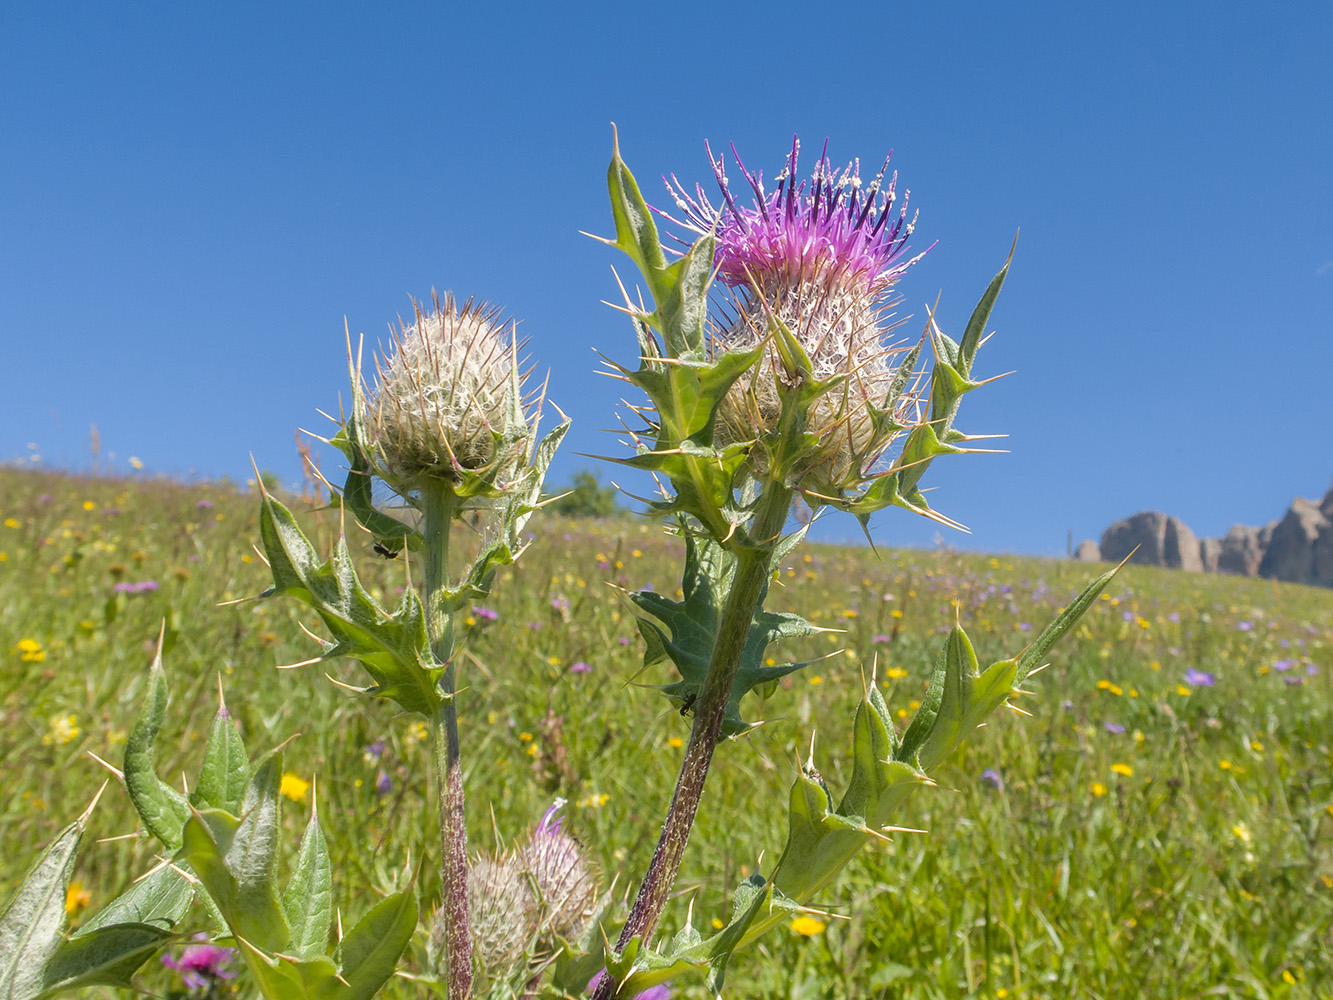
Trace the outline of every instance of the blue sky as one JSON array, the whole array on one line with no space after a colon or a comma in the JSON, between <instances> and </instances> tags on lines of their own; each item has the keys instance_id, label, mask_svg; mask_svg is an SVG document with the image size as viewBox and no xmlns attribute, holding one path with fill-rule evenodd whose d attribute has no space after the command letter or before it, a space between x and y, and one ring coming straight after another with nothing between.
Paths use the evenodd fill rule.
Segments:
<instances>
[{"instance_id":1,"label":"blue sky","mask_svg":"<svg viewBox=\"0 0 1333 1000\"><path fill-rule=\"evenodd\" d=\"M965 401L962 428L1009 435L1011 454L940 460L931 472L932 504L973 529L945 540L963 548L1051 555L1140 508L1165 509L1204 535L1280 516L1293 495L1322 495L1333 479L1333 8L1326 4L881 4L855 8L717 2L676 4L8 4L0 9L0 335L6 375L0 402L0 458L88 468L91 424L120 471L133 454L153 473L246 478L252 451L261 467L298 479L294 428L328 429L316 409L335 410L346 383L342 322L373 340L432 287L490 299L521 320L534 359L551 371L551 395L576 421L553 481L589 463L573 452L612 453L617 384L595 375L594 347L625 361L634 355L632 330L599 300L615 298L616 253L578 234L610 231L604 182L614 120L625 157L651 199L661 197L660 173L706 179L705 141L736 144L749 165L776 172L794 132L810 147L828 138L831 159L877 163L888 152L921 215L914 245L939 244L899 285L914 328L939 293L941 326L956 333L1021 227L1018 251L978 371L1016 373ZM884 513L873 526L884 544L931 545L938 529L903 513ZM829 519L824 537L854 537L855 523Z\"/></svg>"}]
</instances>

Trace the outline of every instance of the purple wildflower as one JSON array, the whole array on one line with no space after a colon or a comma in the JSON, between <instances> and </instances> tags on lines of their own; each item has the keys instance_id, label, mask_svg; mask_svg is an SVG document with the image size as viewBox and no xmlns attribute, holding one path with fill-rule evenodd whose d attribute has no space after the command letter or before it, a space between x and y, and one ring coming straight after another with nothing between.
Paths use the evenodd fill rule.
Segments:
<instances>
[{"instance_id":1,"label":"purple wildflower","mask_svg":"<svg viewBox=\"0 0 1333 1000\"><path fill-rule=\"evenodd\" d=\"M392 781L385 771L380 771L375 782L375 791L377 796L382 797L388 794L392 791L393 785Z\"/></svg>"},{"instance_id":2,"label":"purple wildflower","mask_svg":"<svg viewBox=\"0 0 1333 1000\"><path fill-rule=\"evenodd\" d=\"M738 167L754 194L753 206L740 206L730 191L723 155L715 158L706 146L723 201L716 209L700 184L692 198L674 176L666 186L684 220L666 218L700 235L712 231L716 221L716 264L721 281L732 287L747 287L755 280L790 285L815 281L829 288L846 283L859 285L873 297L887 290L919 257L903 260L916 219L907 220L907 197L895 214L897 174L883 185L889 158L869 185L863 185L856 159L840 172L833 169L825 150L808 181L796 181L800 141L795 138L785 169L776 177L776 189L770 194L764 187L762 171L750 173L732 146Z\"/></svg>"},{"instance_id":3,"label":"purple wildflower","mask_svg":"<svg viewBox=\"0 0 1333 1000\"><path fill-rule=\"evenodd\" d=\"M235 978L235 973L225 967L235 958L235 950L208 943L208 935L200 934L194 937L195 942L207 942L186 946L177 960L168 955L162 955L162 962L165 967L182 973L182 982L189 989L206 989L215 981Z\"/></svg>"},{"instance_id":4,"label":"purple wildflower","mask_svg":"<svg viewBox=\"0 0 1333 1000\"><path fill-rule=\"evenodd\" d=\"M1178 624L1181 620L1178 612L1172 612L1168 617L1169 621Z\"/></svg>"},{"instance_id":5,"label":"purple wildflower","mask_svg":"<svg viewBox=\"0 0 1333 1000\"><path fill-rule=\"evenodd\" d=\"M672 993L667 985L656 985L636 995L633 1000L670 1000ZM594 992L606 975L605 968L596 974L589 982L585 992L590 994Z\"/></svg>"},{"instance_id":6,"label":"purple wildflower","mask_svg":"<svg viewBox=\"0 0 1333 1000\"><path fill-rule=\"evenodd\" d=\"M624 647L628 647L631 643L630 638L626 637L618 637L618 643Z\"/></svg>"},{"instance_id":7,"label":"purple wildflower","mask_svg":"<svg viewBox=\"0 0 1333 1000\"><path fill-rule=\"evenodd\" d=\"M1132 622L1135 618L1135 613L1130 610L1126 610L1122 612L1122 619L1127 622Z\"/></svg>"},{"instance_id":8,"label":"purple wildflower","mask_svg":"<svg viewBox=\"0 0 1333 1000\"><path fill-rule=\"evenodd\" d=\"M116 583L113 587L113 591L117 593L128 594L133 594L147 592L153 592L159 589L159 583L155 580L145 580L137 582L123 581Z\"/></svg>"},{"instance_id":9,"label":"purple wildflower","mask_svg":"<svg viewBox=\"0 0 1333 1000\"><path fill-rule=\"evenodd\" d=\"M1244 620L1237 624L1237 629L1242 632L1249 632L1254 628L1254 624L1250 621Z\"/></svg>"},{"instance_id":10,"label":"purple wildflower","mask_svg":"<svg viewBox=\"0 0 1333 1000\"><path fill-rule=\"evenodd\" d=\"M980 777L980 781L999 791L1003 791L1005 786L1002 776L995 768L986 768L982 773Z\"/></svg>"},{"instance_id":11,"label":"purple wildflower","mask_svg":"<svg viewBox=\"0 0 1333 1000\"><path fill-rule=\"evenodd\" d=\"M1191 686L1200 687L1212 687L1215 683L1215 677L1212 673L1201 671L1192 667L1186 671L1184 677L1185 683Z\"/></svg>"},{"instance_id":12,"label":"purple wildflower","mask_svg":"<svg viewBox=\"0 0 1333 1000\"><path fill-rule=\"evenodd\" d=\"M477 619L493 622L499 618L498 612L490 608L482 606L476 606L472 609Z\"/></svg>"},{"instance_id":13,"label":"purple wildflower","mask_svg":"<svg viewBox=\"0 0 1333 1000\"><path fill-rule=\"evenodd\" d=\"M892 641L890 636L886 634L877 634L871 638L872 644L879 644L888 643Z\"/></svg>"},{"instance_id":14,"label":"purple wildflower","mask_svg":"<svg viewBox=\"0 0 1333 1000\"><path fill-rule=\"evenodd\" d=\"M1319 673L1319 667L1313 663L1309 663L1306 667L1306 674L1309 676L1317 676Z\"/></svg>"},{"instance_id":15,"label":"purple wildflower","mask_svg":"<svg viewBox=\"0 0 1333 1000\"><path fill-rule=\"evenodd\" d=\"M1117 735L1123 734L1126 727L1122 724L1108 721L1104 723L1104 727L1107 732Z\"/></svg>"},{"instance_id":16,"label":"purple wildflower","mask_svg":"<svg viewBox=\"0 0 1333 1000\"><path fill-rule=\"evenodd\" d=\"M1290 670L1294 665L1292 659L1277 659L1273 664L1273 668L1280 672L1285 672Z\"/></svg>"},{"instance_id":17,"label":"purple wildflower","mask_svg":"<svg viewBox=\"0 0 1333 1000\"><path fill-rule=\"evenodd\" d=\"M385 747L384 740L378 740L364 747L363 752L363 760L368 764L374 764L379 762L383 754Z\"/></svg>"},{"instance_id":18,"label":"purple wildflower","mask_svg":"<svg viewBox=\"0 0 1333 1000\"><path fill-rule=\"evenodd\" d=\"M196 504L196 508L200 510L208 510L213 508L213 503L207 499L200 499Z\"/></svg>"},{"instance_id":19,"label":"purple wildflower","mask_svg":"<svg viewBox=\"0 0 1333 1000\"><path fill-rule=\"evenodd\" d=\"M1022 631L1031 631L1033 626L1030 622L1019 622L1018 625L1018 629Z\"/></svg>"},{"instance_id":20,"label":"purple wildflower","mask_svg":"<svg viewBox=\"0 0 1333 1000\"><path fill-rule=\"evenodd\" d=\"M563 816L558 815L567 802L562 798L557 798L543 815L533 833L533 837L546 836L561 832Z\"/></svg>"},{"instance_id":21,"label":"purple wildflower","mask_svg":"<svg viewBox=\"0 0 1333 1000\"><path fill-rule=\"evenodd\" d=\"M578 674L591 673L593 668L587 663L585 661L579 660L572 664L569 668L569 672Z\"/></svg>"}]
</instances>

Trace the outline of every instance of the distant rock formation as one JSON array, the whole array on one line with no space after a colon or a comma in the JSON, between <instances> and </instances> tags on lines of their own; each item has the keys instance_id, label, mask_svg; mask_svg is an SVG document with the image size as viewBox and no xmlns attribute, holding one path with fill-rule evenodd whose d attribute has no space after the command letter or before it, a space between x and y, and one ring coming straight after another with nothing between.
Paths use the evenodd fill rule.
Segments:
<instances>
[{"instance_id":1,"label":"distant rock formation","mask_svg":"<svg viewBox=\"0 0 1333 1000\"><path fill-rule=\"evenodd\" d=\"M1084 539L1075 550L1075 560L1118 562L1128 557L1134 563L1189 570L1254 576L1333 588L1333 489L1318 502L1297 497L1283 518L1261 527L1234 524L1224 537L1197 539L1187 526L1177 518L1153 511L1142 512L1108 526L1099 543Z\"/></svg>"}]
</instances>

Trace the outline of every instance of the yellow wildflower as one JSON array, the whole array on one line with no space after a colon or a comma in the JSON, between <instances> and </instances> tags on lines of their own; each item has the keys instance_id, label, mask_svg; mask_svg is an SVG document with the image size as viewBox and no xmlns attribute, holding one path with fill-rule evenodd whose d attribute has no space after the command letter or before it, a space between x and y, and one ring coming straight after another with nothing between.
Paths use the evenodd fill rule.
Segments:
<instances>
[{"instance_id":1,"label":"yellow wildflower","mask_svg":"<svg viewBox=\"0 0 1333 1000\"><path fill-rule=\"evenodd\" d=\"M84 889L81 881L75 880L70 883L67 890L65 904L66 913L71 916L75 916L91 903L91 892Z\"/></svg>"},{"instance_id":2,"label":"yellow wildflower","mask_svg":"<svg viewBox=\"0 0 1333 1000\"><path fill-rule=\"evenodd\" d=\"M67 744L78 738L81 732L77 724L77 717L73 714L58 714L52 716L49 721L49 731L41 737L43 745L52 746L59 746Z\"/></svg>"},{"instance_id":3,"label":"yellow wildflower","mask_svg":"<svg viewBox=\"0 0 1333 1000\"><path fill-rule=\"evenodd\" d=\"M19 655L21 661L37 663L43 662L46 658L46 652L37 640L30 638L24 638L19 641L14 649Z\"/></svg>"},{"instance_id":4,"label":"yellow wildflower","mask_svg":"<svg viewBox=\"0 0 1333 1000\"><path fill-rule=\"evenodd\" d=\"M822 933L826 927L825 923L809 915L801 915L791 922L791 929L798 934L808 937Z\"/></svg>"},{"instance_id":5,"label":"yellow wildflower","mask_svg":"<svg viewBox=\"0 0 1333 1000\"><path fill-rule=\"evenodd\" d=\"M310 782L301 778L294 773L288 772L283 774L280 785L280 793L294 801L303 801L310 787Z\"/></svg>"},{"instance_id":6,"label":"yellow wildflower","mask_svg":"<svg viewBox=\"0 0 1333 1000\"><path fill-rule=\"evenodd\" d=\"M1128 777L1133 775L1133 769L1130 765L1123 763L1116 763L1112 765L1112 771L1120 775Z\"/></svg>"},{"instance_id":7,"label":"yellow wildflower","mask_svg":"<svg viewBox=\"0 0 1333 1000\"><path fill-rule=\"evenodd\" d=\"M1108 790L1106 785L1100 782L1093 782L1090 787L1090 790L1094 796L1099 797L1105 796Z\"/></svg>"},{"instance_id":8,"label":"yellow wildflower","mask_svg":"<svg viewBox=\"0 0 1333 1000\"><path fill-rule=\"evenodd\" d=\"M683 739L677 736L674 736L669 738L667 742L670 747L679 749L679 748L683 747Z\"/></svg>"},{"instance_id":9,"label":"yellow wildflower","mask_svg":"<svg viewBox=\"0 0 1333 1000\"><path fill-rule=\"evenodd\" d=\"M886 676L891 679L900 679L905 677L909 674L906 670L899 667L891 667L886 672Z\"/></svg>"}]
</instances>

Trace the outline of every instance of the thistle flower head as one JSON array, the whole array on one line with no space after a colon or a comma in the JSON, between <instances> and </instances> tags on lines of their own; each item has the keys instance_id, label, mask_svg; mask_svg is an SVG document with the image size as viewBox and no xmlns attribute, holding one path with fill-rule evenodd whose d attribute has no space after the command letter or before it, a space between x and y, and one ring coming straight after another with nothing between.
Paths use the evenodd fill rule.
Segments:
<instances>
[{"instance_id":1,"label":"thistle flower head","mask_svg":"<svg viewBox=\"0 0 1333 1000\"><path fill-rule=\"evenodd\" d=\"M793 483L816 493L839 492L866 478L902 427L916 422L918 380L899 370L908 346L886 340L893 330L891 289L904 272L923 255L906 256L916 217L908 218L906 192L899 203L896 173L885 182L888 160L869 184L861 182L859 160L836 172L824 151L809 180L797 180L799 141L795 142L772 193L765 188L762 172L752 173L735 157L754 199L746 206L731 191L723 157L710 158L723 200L716 209L700 185L692 197L674 177L666 184L683 218L673 221L695 234L716 233L715 265L720 282L734 290L730 302L715 311L712 349L718 354L770 344L751 377L737 382L720 408L716 432L722 443L760 439L777 428L784 391L808 379L832 384L810 409L807 428L819 441L792 472ZM779 325L793 336L809 360L809 370L797 371L772 344L772 331ZM756 449L751 461L765 473L763 449Z\"/></svg>"},{"instance_id":2,"label":"thistle flower head","mask_svg":"<svg viewBox=\"0 0 1333 1000\"><path fill-rule=\"evenodd\" d=\"M521 964L526 965L528 948L534 927L536 903L529 881L513 853L497 857L478 857L470 861L468 873L468 917L474 945L473 957L478 977L483 983L505 982ZM438 965L446 932L447 909L442 908L436 915L428 945L428 953L432 964Z\"/></svg>"},{"instance_id":3,"label":"thistle flower head","mask_svg":"<svg viewBox=\"0 0 1333 1000\"><path fill-rule=\"evenodd\" d=\"M558 800L547 812L519 854L521 864L536 886L540 904L550 932L560 938L575 939L580 935L593 915L597 898L597 884L582 847L561 829L562 822L558 813L564 802Z\"/></svg>"},{"instance_id":4,"label":"thistle flower head","mask_svg":"<svg viewBox=\"0 0 1333 1000\"><path fill-rule=\"evenodd\" d=\"M715 209L701 184L691 197L673 175L667 187L684 218L679 224L700 235L716 229L717 245L715 262L720 280L731 287L821 285L829 290L858 288L871 297L883 294L918 257L904 260L916 219L907 220L907 195L898 206L896 173L884 184L889 158L868 185L861 181L859 160L854 160L839 172L832 168L825 149L809 180L797 180L800 139L794 138L786 166L777 176L772 194L765 190L762 171L750 173L732 146L738 167L754 194L753 206L741 205L731 191L723 156L709 156L721 193L721 206Z\"/></svg>"},{"instance_id":5,"label":"thistle flower head","mask_svg":"<svg viewBox=\"0 0 1333 1000\"><path fill-rule=\"evenodd\" d=\"M505 325L498 310L471 300L459 306L451 294L433 298L433 308L424 310L416 304L412 324L401 323L384 357L377 358L377 385L367 389L366 429L376 472L400 492L429 477L458 485L470 477L481 476L500 487L516 478L526 458L535 428L536 410L523 399L523 379L514 324Z\"/></svg>"}]
</instances>

